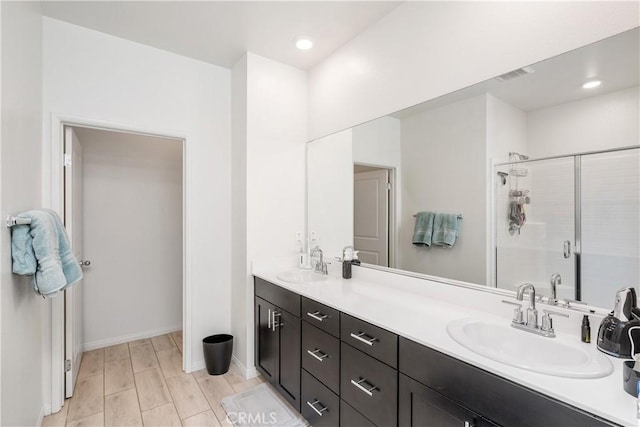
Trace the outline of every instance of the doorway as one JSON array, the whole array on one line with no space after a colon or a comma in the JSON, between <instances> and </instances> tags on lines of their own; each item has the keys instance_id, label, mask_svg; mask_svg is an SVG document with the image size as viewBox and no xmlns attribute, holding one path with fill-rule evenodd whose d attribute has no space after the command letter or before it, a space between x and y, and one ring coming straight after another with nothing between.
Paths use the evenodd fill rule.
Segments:
<instances>
[{"instance_id":1,"label":"doorway","mask_svg":"<svg viewBox=\"0 0 640 427\"><path fill-rule=\"evenodd\" d=\"M354 248L358 253L359 259L364 263L388 267L392 266L391 238L391 217L393 211L391 207L393 198L393 169L359 164L354 164Z\"/></svg>"},{"instance_id":2,"label":"doorway","mask_svg":"<svg viewBox=\"0 0 640 427\"><path fill-rule=\"evenodd\" d=\"M64 397L71 397L77 379L83 352L183 330L185 315L183 307L184 283L184 140L166 137L76 125L63 125L64 153L64 220L76 256L81 263L85 274L83 282L64 293ZM182 366L185 370L187 355L185 351Z\"/></svg>"}]
</instances>

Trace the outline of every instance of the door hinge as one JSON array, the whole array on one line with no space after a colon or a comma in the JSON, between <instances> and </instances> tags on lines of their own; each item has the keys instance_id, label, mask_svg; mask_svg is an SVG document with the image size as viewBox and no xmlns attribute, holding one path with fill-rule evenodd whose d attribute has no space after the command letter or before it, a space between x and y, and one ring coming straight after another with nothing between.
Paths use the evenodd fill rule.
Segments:
<instances>
[{"instance_id":1,"label":"door hinge","mask_svg":"<svg viewBox=\"0 0 640 427\"><path fill-rule=\"evenodd\" d=\"M71 371L71 360L67 359L66 358L64 366L65 368L65 372L67 372Z\"/></svg>"},{"instance_id":2,"label":"door hinge","mask_svg":"<svg viewBox=\"0 0 640 427\"><path fill-rule=\"evenodd\" d=\"M70 167L72 164L72 158L71 154L66 154L65 152L64 157L64 167Z\"/></svg>"},{"instance_id":3,"label":"door hinge","mask_svg":"<svg viewBox=\"0 0 640 427\"><path fill-rule=\"evenodd\" d=\"M387 184L387 190L391 190L392 189L392 185L389 181Z\"/></svg>"}]
</instances>

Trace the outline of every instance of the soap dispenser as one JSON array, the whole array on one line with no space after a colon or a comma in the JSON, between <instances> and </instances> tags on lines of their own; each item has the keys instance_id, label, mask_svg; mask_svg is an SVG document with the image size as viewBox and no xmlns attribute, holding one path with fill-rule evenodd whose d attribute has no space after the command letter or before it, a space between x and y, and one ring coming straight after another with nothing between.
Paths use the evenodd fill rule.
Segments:
<instances>
[{"instance_id":1,"label":"soap dispenser","mask_svg":"<svg viewBox=\"0 0 640 427\"><path fill-rule=\"evenodd\" d=\"M354 248L351 246L347 246L343 248L342 259L342 277L345 279L351 279L352 275L352 263L354 252Z\"/></svg>"}]
</instances>

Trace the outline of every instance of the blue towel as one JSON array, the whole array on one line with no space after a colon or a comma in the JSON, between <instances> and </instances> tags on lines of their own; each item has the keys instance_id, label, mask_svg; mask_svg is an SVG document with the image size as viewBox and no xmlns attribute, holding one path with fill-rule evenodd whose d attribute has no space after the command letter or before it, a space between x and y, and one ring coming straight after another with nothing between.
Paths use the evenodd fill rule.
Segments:
<instances>
[{"instance_id":1,"label":"blue towel","mask_svg":"<svg viewBox=\"0 0 640 427\"><path fill-rule=\"evenodd\" d=\"M435 245L447 247L451 247L455 244L459 231L459 214L445 214L437 213L434 218L433 231L432 244Z\"/></svg>"},{"instance_id":2,"label":"blue towel","mask_svg":"<svg viewBox=\"0 0 640 427\"><path fill-rule=\"evenodd\" d=\"M31 218L31 225L17 225L12 228L12 247L13 273L23 275L34 275L34 289L39 295L50 296L68 287L82 279L82 272L78 262L71 251L67 235L61 220L55 211L48 210L32 210L19 215L20 218Z\"/></svg>"},{"instance_id":3,"label":"blue towel","mask_svg":"<svg viewBox=\"0 0 640 427\"><path fill-rule=\"evenodd\" d=\"M414 245L419 246L425 246L429 247L432 242L433 227L435 214L432 212L418 212L416 215L416 219L413 237L412 241Z\"/></svg>"}]
</instances>

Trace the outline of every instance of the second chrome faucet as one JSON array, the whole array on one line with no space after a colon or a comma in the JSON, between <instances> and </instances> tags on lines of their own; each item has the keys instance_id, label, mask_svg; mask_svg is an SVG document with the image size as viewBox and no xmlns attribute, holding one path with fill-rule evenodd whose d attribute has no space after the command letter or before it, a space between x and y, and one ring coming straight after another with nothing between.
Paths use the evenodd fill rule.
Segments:
<instances>
[{"instance_id":1,"label":"second chrome faucet","mask_svg":"<svg viewBox=\"0 0 640 427\"><path fill-rule=\"evenodd\" d=\"M529 291L529 308L528 306L525 320L522 310L522 304L504 300L502 302L508 304L517 306L514 310L514 315L511 323L512 327L546 337L555 337L551 315L557 315L565 317L570 317L567 314L549 310L543 310L542 325L538 324L538 311L536 308L536 298L534 285L530 283L526 283L519 286L517 290L516 297L518 301L524 301L525 292Z\"/></svg>"}]
</instances>

